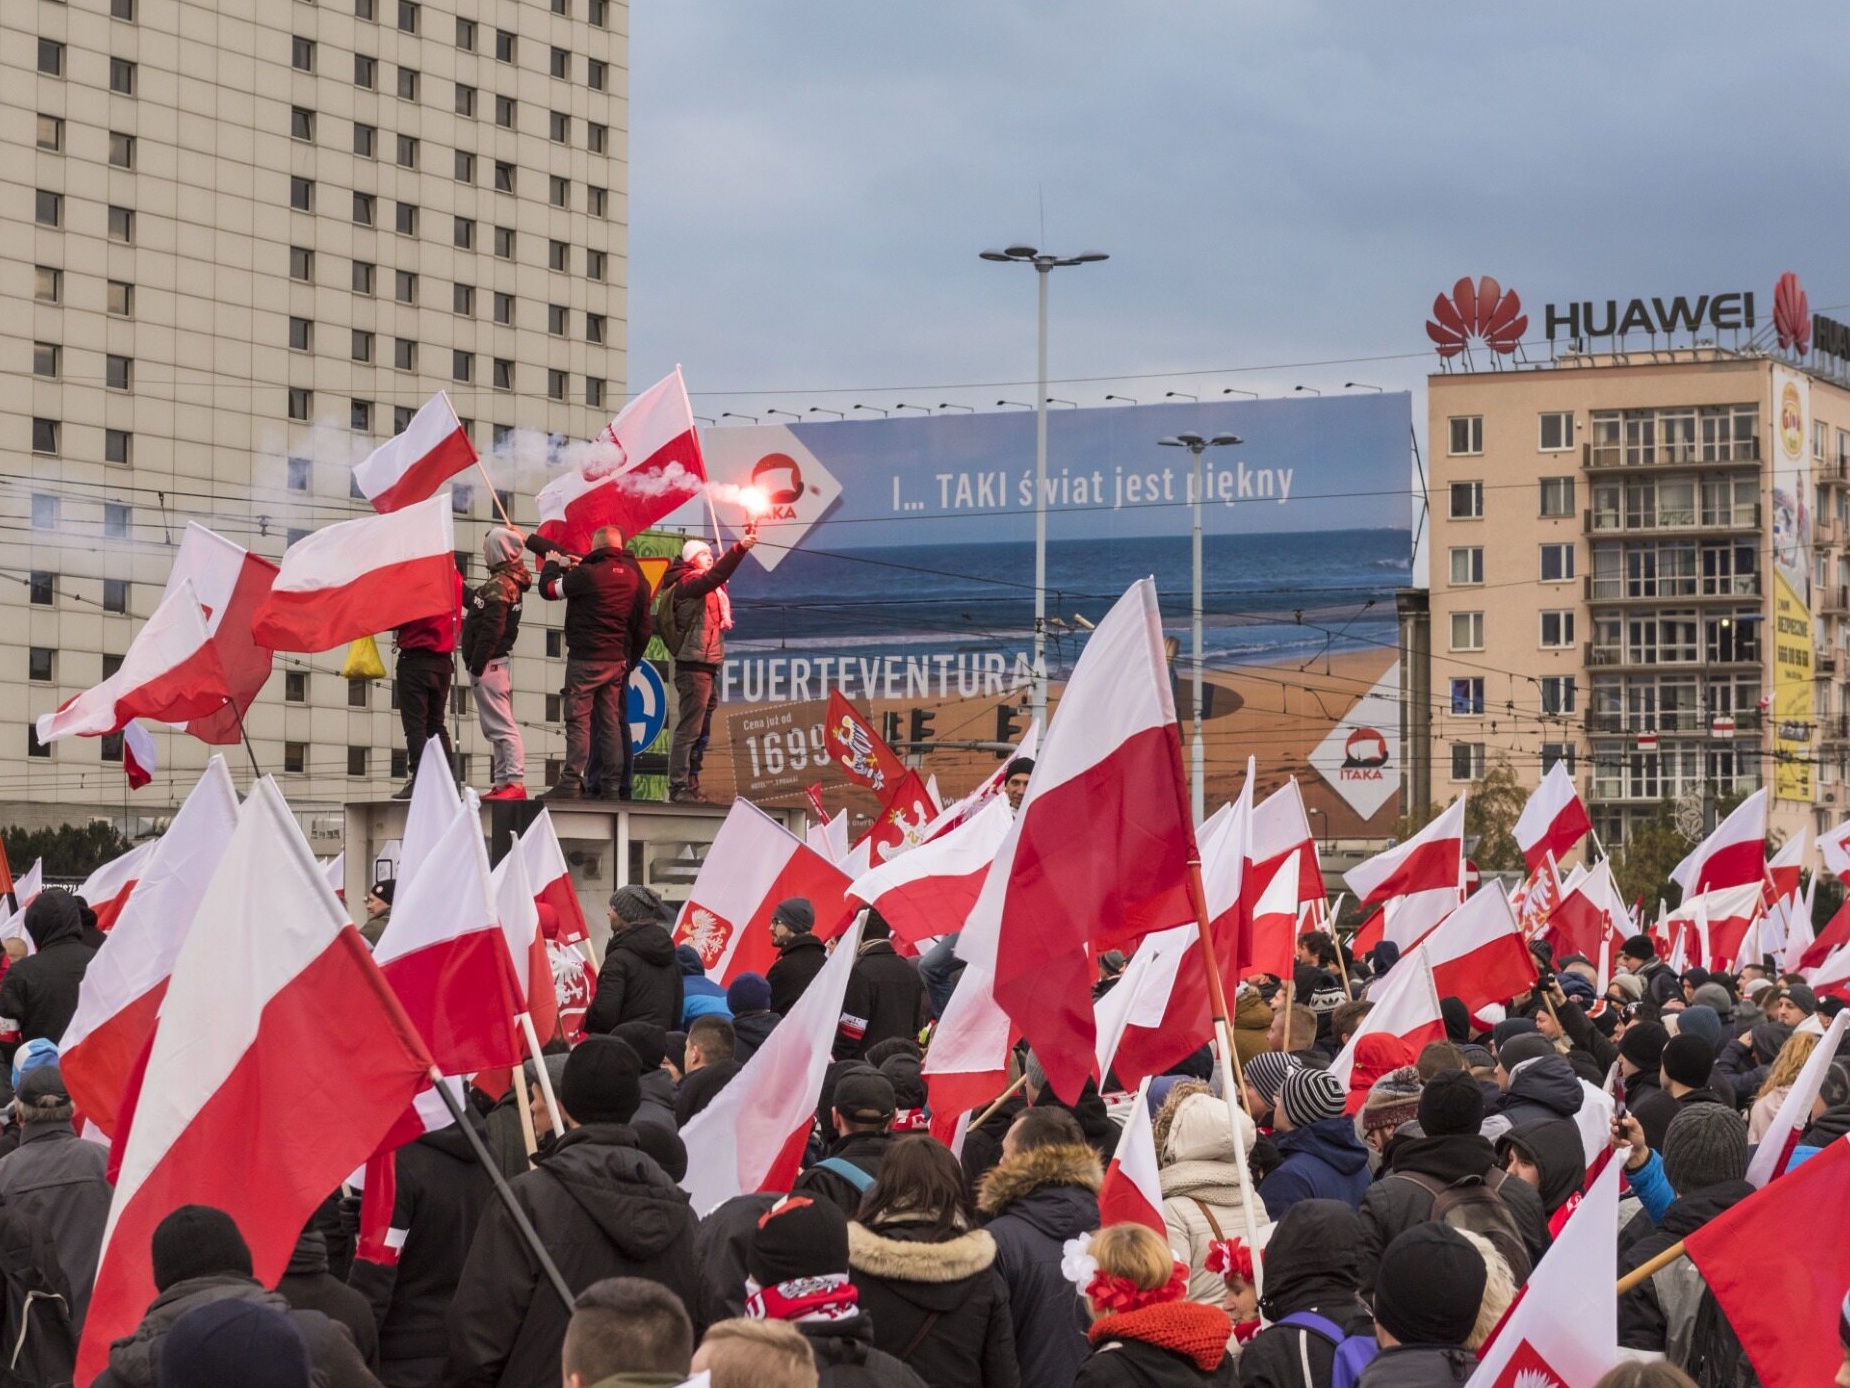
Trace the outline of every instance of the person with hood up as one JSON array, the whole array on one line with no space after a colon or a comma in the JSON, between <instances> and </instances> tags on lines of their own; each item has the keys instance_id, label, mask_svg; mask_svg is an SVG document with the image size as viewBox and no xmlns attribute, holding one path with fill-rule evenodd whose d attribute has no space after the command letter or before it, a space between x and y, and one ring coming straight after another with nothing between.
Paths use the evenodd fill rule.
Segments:
<instances>
[{"instance_id":1,"label":"person with hood up","mask_svg":"<svg viewBox=\"0 0 1850 1388\"><path fill-rule=\"evenodd\" d=\"M660 896L648 887L632 884L614 890L609 901L608 916L612 933L585 1022L586 1033L608 1033L627 1021L647 1021L666 1030L677 1027L683 1010L683 982L675 946L665 924L672 918Z\"/></svg>"},{"instance_id":2,"label":"person with hood up","mask_svg":"<svg viewBox=\"0 0 1850 1388\"><path fill-rule=\"evenodd\" d=\"M1818 1098L1814 1103L1809 1123L1801 1135L1800 1147L1818 1150L1850 1133L1850 1068L1841 1058L1827 1068Z\"/></svg>"},{"instance_id":3,"label":"person with hood up","mask_svg":"<svg viewBox=\"0 0 1850 1388\"><path fill-rule=\"evenodd\" d=\"M318 1380L302 1333L285 1313L253 1302L228 1300L208 1303L181 1315L164 1338L159 1357L157 1379L162 1388L216 1388L233 1383L242 1388L308 1388Z\"/></svg>"},{"instance_id":4,"label":"person with hood up","mask_svg":"<svg viewBox=\"0 0 1850 1388\"><path fill-rule=\"evenodd\" d=\"M890 1129L896 1112L896 1096L891 1082L878 1071L857 1063L837 1077L827 1100L831 1129L838 1135L830 1145L826 1156L801 1173L792 1186L792 1192L830 1201L847 1216L857 1211L878 1177L894 1140Z\"/></svg>"},{"instance_id":5,"label":"person with hood up","mask_svg":"<svg viewBox=\"0 0 1850 1388\"><path fill-rule=\"evenodd\" d=\"M1088 1348L1077 1318L1075 1290L1061 1269L1065 1243L1099 1226L1097 1192L1103 1180L1102 1165L1072 1115L1061 1108L1029 1109L1012 1123L1002 1143L1003 1158L982 1181L977 1203L997 1248L996 1266L1007 1287L1022 1388L1069 1388Z\"/></svg>"},{"instance_id":6,"label":"person with hood up","mask_svg":"<svg viewBox=\"0 0 1850 1388\"><path fill-rule=\"evenodd\" d=\"M677 803L705 803L699 779L718 697L716 680L725 662L725 633L734 625L726 585L758 538L749 530L716 561L707 542L691 538L684 543L679 559L668 568L657 589L653 609L654 626L672 661L677 711L669 759L670 801Z\"/></svg>"},{"instance_id":7,"label":"person with hood up","mask_svg":"<svg viewBox=\"0 0 1850 1388\"><path fill-rule=\"evenodd\" d=\"M1572 1121L1554 1119L1525 1124L1510 1130L1497 1141L1497 1157L1507 1175L1535 1189L1540 1197L1550 1240L1557 1236L1576 1206L1586 1179L1585 1147L1578 1128Z\"/></svg>"},{"instance_id":8,"label":"person with hood up","mask_svg":"<svg viewBox=\"0 0 1850 1388\"><path fill-rule=\"evenodd\" d=\"M766 976L771 990L770 1009L781 1017L787 1015L825 965L828 957L824 943L813 934L815 923L814 907L807 898L796 897L783 900L774 908L768 929L780 956L769 968Z\"/></svg>"},{"instance_id":9,"label":"person with hood up","mask_svg":"<svg viewBox=\"0 0 1850 1388\"><path fill-rule=\"evenodd\" d=\"M1683 1000L1682 984L1677 975L1658 957L1655 943L1648 934L1639 933L1627 938L1622 945L1616 963L1618 968L1638 978L1642 985L1642 999L1661 1009L1668 1003Z\"/></svg>"},{"instance_id":10,"label":"person with hood up","mask_svg":"<svg viewBox=\"0 0 1850 1388\"><path fill-rule=\"evenodd\" d=\"M869 1047L894 1038L916 1038L929 1016L928 998L914 963L896 953L890 938L890 926L877 912L869 908L863 928L862 940L847 984L833 1053L836 1060L862 1058Z\"/></svg>"},{"instance_id":11,"label":"person with hood up","mask_svg":"<svg viewBox=\"0 0 1850 1388\"><path fill-rule=\"evenodd\" d=\"M19 1147L0 1160L0 1202L34 1222L50 1235L71 1290L73 1327L81 1331L96 1272L113 1191L108 1175L108 1148L78 1138L73 1129L74 1108L56 1063L29 1068L16 1083L13 1107L20 1129Z\"/></svg>"},{"instance_id":12,"label":"person with hood up","mask_svg":"<svg viewBox=\"0 0 1850 1388\"><path fill-rule=\"evenodd\" d=\"M378 1328L371 1305L363 1295L331 1273L327 1236L311 1221L302 1233L275 1290L297 1311L318 1311L348 1331L367 1366L377 1375L379 1371Z\"/></svg>"},{"instance_id":13,"label":"person with hood up","mask_svg":"<svg viewBox=\"0 0 1850 1388\"><path fill-rule=\"evenodd\" d=\"M1250 1153L1258 1136L1251 1120L1243 1111L1237 1115L1241 1128L1238 1150L1226 1101L1207 1093L1185 1091L1171 1109L1158 1155L1162 1210L1171 1250L1188 1265L1189 1279L1186 1295L1192 1301L1220 1307L1225 1297L1225 1277L1207 1267L1213 1244L1235 1237L1246 1239L1242 1194L1251 1177L1237 1155L1240 1150ZM1255 1194L1254 1201L1261 1247L1271 1224L1264 1207Z\"/></svg>"},{"instance_id":14,"label":"person with hood up","mask_svg":"<svg viewBox=\"0 0 1850 1388\"><path fill-rule=\"evenodd\" d=\"M522 559L523 537L513 529L495 525L483 538L483 555L488 568L488 579L466 596L459 647L469 678L483 736L491 746L492 789L481 796L484 801L527 799L524 781L525 764L523 735L513 713L510 656L518 636L525 592L534 581Z\"/></svg>"},{"instance_id":15,"label":"person with hood up","mask_svg":"<svg viewBox=\"0 0 1850 1388\"><path fill-rule=\"evenodd\" d=\"M1475 1336L1491 1276L1485 1256L1466 1235L1441 1223L1426 1221L1397 1236L1383 1252L1373 1301L1376 1337L1382 1351L1358 1378L1359 1388L1454 1388L1469 1381L1478 1361L1467 1346Z\"/></svg>"},{"instance_id":16,"label":"person with hood up","mask_svg":"<svg viewBox=\"0 0 1850 1388\"><path fill-rule=\"evenodd\" d=\"M946 1147L926 1135L913 1135L895 1140L849 1231L849 1264L860 1308L873 1317L875 1345L903 1361L933 1388L1016 1388L1020 1382L1007 1285L996 1266L996 1241L987 1231L973 1228L961 1165Z\"/></svg>"},{"instance_id":17,"label":"person with hood up","mask_svg":"<svg viewBox=\"0 0 1850 1388\"><path fill-rule=\"evenodd\" d=\"M22 1042L41 1038L58 1043L75 1012L82 980L96 951L82 943L83 926L77 897L63 888L46 888L24 908L24 926L36 951L10 965L0 983L0 1015L17 1021Z\"/></svg>"},{"instance_id":18,"label":"person with hood up","mask_svg":"<svg viewBox=\"0 0 1850 1388\"><path fill-rule=\"evenodd\" d=\"M1233 1030L1235 1051L1242 1066L1250 1064L1254 1057L1267 1050L1269 1034L1273 1019L1272 1009L1258 989L1243 985L1238 991L1234 1005Z\"/></svg>"},{"instance_id":19,"label":"person with hood up","mask_svg":"<svg viewBox=\"0 0 1850 1388\"><path fill-rule=\"evenodd\" d=\"M1357 1290L1357 1251L1362 1232L1356 1212L1343 1202L1310 1198L1294 1204L1274 1226L1263 1254L1264 1289L1260 1304L1267 1325L1245 1345L1238 1366L1240 1388L1331 1388L1338 1345L1344 1340L1371 1335L1373 1321Z\"/></svg>"},{"instance_id":20,"label":"person with hood up","mask_svg":"<svg viewBox=\"0 0 1850 1388\"><path fill-rule=\"evenodd\" d=\"M509 1182L516 1199L569 1287L579 1292L605 1277L638 1276L661 1284L692 1305L700 1289L693 1255L696 1221L686 1195L641 1147L630 1123L640 1102L640 1064L633 1050L611 1037L589 1036L569 1055L558 1097L567 1131L530 1171ZM441 1379L446 1388L555 1388L560 1378L560 1353L568 1315L502 1204L485 1209L448 1313L449 1359Z\"/></svg>"},{"instance_id":21,"label":"person with hood up","mask_svg":"<svg viewBox=\"0 0 1850 1388\"><path fill-rule=\"evenodd\" d=\"M1652 1149L1660 1151L1670 1123L1678 1114L1678 1106L1674 1098L1663 1090L1661 1082L1661 1060L1669 1038L1667 1029L1657 1021L1642 1021L1629 1024L1620 1039L1618 1069L1627 1108L1638 1120Z\"/></svg>"},{"instance_id":22,"label":"person with hood up","mask_svg":"<svg viewBox=\"0 0 1850 1388\"><path fill-rule=\"evenodd\" d=\"M1086 1335L1094 1349L1072 1381L1075 1388L1197 1388L1202 1385L1231 1385L1237 1382L1235 1365L1227 1349L1233 1324L1219 1305L1205 1305L1185 1299L1186 1269L1152 1231L1140 1224L1122 1223L1107 1226L1091 1237L1075 1270L1084 1280L1080 1288L1093 1322Z\"/></svg>"},{"instance_id":23,"label":"person with hood up","mask_svg":"<svg viewBox=\"0 0 1850 1388\"><path fill-rule=\"evenodd\" d=\"M639 1129L649 1125L675 1134L678 1129L675 1117L675 1083L672 1076L662 1065L666 1056L667 1036L663 1029L648 1021L633 1021L620 1024L609 1034L630 1046L637 1056L641 1067L641 1102L630 1125Z\"/></svg>"},{"instance_id":24,"label":"person with hood up","mask_svg":"<svg viewBox=\"0 0 1850 1388\"><path fill-rule=\"evenodd\" d=\"M1712 1073L1726 1079L1737 1099L1749 1103L1764 1084L1773 1062L1792 1034L1792 1029L1778 1022L1760 1021L1723 1048Z\"/></svg>"},{"instance_id":25,"label":"person with hood up","mask_svg":"<svg viewBox=\"0 0 1850 1388\"><path fill-rule=\"evenodd\" d=\"M1417 1114L1422 1137L1404 1137L1394 1145L1392 1167L1369 1188L1360 1205L1361 1230L1357 1253L1357 1282L1364 1296L1375 1291L1383 1250L1404 1231L1432 1220L1440 1197L1486 1187L1509 1218L1496 1243L1515 1275L1525 1277L1549 1239L1541 1200L1536 1190L1504 1175L1491 1143L1482 1136L1483 1098L1481 1089L1466 1071L1446 1071L1434 1076L1422 1090ZM1487 1214L1484 1225L1502 1223Z\"/></svg>"},{"instance_id":26,"label":"person with hood up","mask_svg":"<svg viewBox=\"0 0 1850 1388\"><path fill-rule=\"evenodd\" d=\"M692 944L682 943L676 946L675 955L683 980L683 1005L679 1028L683 1032L698 1016L713 1015L730 1020L732 1013L728 1000L728 989L708 979L698 950Z\"/></svg>"},{"instance_id":27,"label":"person with hood up","mask_svg":"<svg viewBox=\"0 0 1850 1388\"><path fill-rule=\"evenodd\" d=\"M809 1344L819 1375L819 1388L924 1388L924 1380L893 1355L876 1347L873 1320L862 1307L849 1270L848 1219L830 1202L794 1195L780 1198L757 1220L747 1253L744 1316L749 1319L779 1321L793 1325Z\"/></svg>"},{"instance_id":28,"label":"person with hood up","mask_svg":"<svg viewBox=\"0 0 1850 1388\"><path fill-rule=\"evenodd\" d=\"M1262 1181L1258 1192L1270 1217L1276 1220L1296 1201L1319 1196L1340 1199L1352 1207L1360 1203L1369 1185L1369 1152L1356 1133L1353 1121L1343 1113L1345 1094L1343 1083L1330 1071L1299 1068L1285 1077L1277 1105L1277 1146L1283 1161Z\"/></svg>"},{"instance_id":29,"label":"person with hood up","mask_svg":"<svg viewBox=\"0 0 1850 1388\"><path fill-rule=\"evenodd\" d=\"M1512 1038L1498 1050L1496 1078L1503 1095L1494 1113L1489 1117L1487 1135L1493 1138L1515 1126L1555 1118L1572 1118L1585 1101L1580 1078L1548 1039L1536 1033Z\"/></svg>"},{"instance_id":30,"label":"person with hood up","mask_svg":"<svg viewBox=\"0 0 1850 1388\"><path fill-rule=\"evenodd\" d=\"M1357 1040L1343 1111L1352 1117L1362 1110L1375 1083L1388 1074L1414 1065L1417 1059L1404 1041L1400 1037L1387 1033L1368 1033Z\"/></svg>"},{"instance_id":31,"label":"person with hood up","mask_svg":"<svg viewBox=\"0 0 1850 1388\"><path fill-rule=\"evenodd\" d=\"M726 989L724 996L732 1021L735 1039L734 1057L743 1065L766 1041L782 1018L770 1009L771 989L766 976L753 972L739 974Z\"/></svg>"}]
</instances>

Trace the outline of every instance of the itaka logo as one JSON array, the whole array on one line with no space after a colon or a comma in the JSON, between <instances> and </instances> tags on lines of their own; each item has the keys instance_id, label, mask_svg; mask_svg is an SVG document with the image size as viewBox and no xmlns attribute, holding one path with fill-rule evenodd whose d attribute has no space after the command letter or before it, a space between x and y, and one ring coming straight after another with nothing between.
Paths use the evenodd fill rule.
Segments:
<instances>
[{"instance_id":1,"label":"itaka logo","mask_svg":"<svg viewBox=\"0 0 1850 1388\"><path fill-rule=\"evenodd\" d=\"M1494 277L1484 276L1475 283L1468 277L1458 279L1449 297L1442 293L1434 299L1433 318L1426 321L1426 330L1442 359L1458 356L1476 339L1500 355L1513 354L1529 324L1516 291L1504 291Z\"/></svg>"},{"instance_id":2,"label":"itaka logo","mask_svg":"<svg viewBox=\"0 0 1850 1388\"><path fill-rule=\"evenodd\" d=\"M1783 350L1791 350L1802 356L1808 353L1811 345L1812 325L1807 296L1796 274L1788 271L1781 275L1776 285L1774 319L1778 345Z\"/></svg>"},{"instance_id":3,"label":"itaka logo","mask_svg":"<svg viewBox=\"0 0 1850 1388\"><path fill-rule=\"evenodd\" d=\"M752 483L765 491L768 500L775 507L791 507L803 494L805 489L801 471L795 459L783 453L771 453L761 458L752 468Z\"/></svg>"},{"instance_id":4,"label":"itaka logo","mask_svg":"<svg viewBox=\"0 0 1850 1388\"><path fill-rule=\"evenodd\" d=\"M1344 769L1378 768L1387 762L1389 755L1387 743L1382 734L1374 728L1359 728L1350 735L1345 745Z\"/></svg>"}]
</instances>

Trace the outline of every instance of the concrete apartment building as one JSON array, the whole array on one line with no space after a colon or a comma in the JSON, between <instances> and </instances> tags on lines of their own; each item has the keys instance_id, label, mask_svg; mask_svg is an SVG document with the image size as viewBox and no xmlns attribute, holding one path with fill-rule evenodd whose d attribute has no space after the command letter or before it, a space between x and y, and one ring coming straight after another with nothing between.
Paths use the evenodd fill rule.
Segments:
<instances>
[{"instance_id":1,"label":"concrete apartment building","mask_svg":"<svg viewBox=\"0 0 1850 1388\"><path fill-rule=\"evenodd\" d=\"M185 525L193 519L274 560L292 537L366 510L350 489L349 469L436 391L447 390L526 526L550 437L589 438L625 398L627 4L608 0L11 0L0 39L0 316L8 326L0 375L0 662L0 815L31 824L113 813L137 833L177 802L211 751L189 737L157 733L161 770L152 786L127 794L118 738L36 743L31 720L106 676L155 605ZM348 683L338 653L283 656L247 722L255 756L309 819L318 849L338 834L340 804L387 794L403 773L403 740L388 683ZM533 599L515 654L516 715L526 723L530 785L563 750L555 703L562 669L558 610ZM461 476L454 498L459 553L474 579L494 502L480 474ZM460 676L454 706L464 752L485 781L487 756ZM241 780L250 766L242 748L228 748Z\"/></svg>"},{"instance_id":2,"label":"concrete apartment building","mask_svg":"<svg viewBox=\"0 0 1850 1388\"><path fill-rule=\"evenodd\" d=\"M1706 345L1673 350L1562 354L1545 368L1462 371L1429 377L1432 498L1430 795L1440 804L1503 758L1531 788L1556 760L1567 760L1602 840L1611 846L1668 796L1693 809L1765 785L1772 791L1771 824L1783 833L1826 828L1850 814L1846 783L1850 541L1850 388L1794 354Z\"/></svg>"}]
</instances>

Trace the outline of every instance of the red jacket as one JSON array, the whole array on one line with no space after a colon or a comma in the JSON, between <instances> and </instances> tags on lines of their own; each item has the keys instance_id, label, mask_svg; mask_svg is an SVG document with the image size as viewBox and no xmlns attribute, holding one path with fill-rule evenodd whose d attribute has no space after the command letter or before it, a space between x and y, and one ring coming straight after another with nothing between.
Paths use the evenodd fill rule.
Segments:
<instances>
[{"instance_id":1,"label":"red jacket","mask_svg":"<svg viewBox=\"0 0 1850 1388\"><path fill-rule=\"evenodd\" d=\"M454 594L451 612L404 624L395 631L398 650L418 650L447 655L454 651L460 631L464 586L461 574L458 570L454 575Z\"/></svg>"}]
</instances>

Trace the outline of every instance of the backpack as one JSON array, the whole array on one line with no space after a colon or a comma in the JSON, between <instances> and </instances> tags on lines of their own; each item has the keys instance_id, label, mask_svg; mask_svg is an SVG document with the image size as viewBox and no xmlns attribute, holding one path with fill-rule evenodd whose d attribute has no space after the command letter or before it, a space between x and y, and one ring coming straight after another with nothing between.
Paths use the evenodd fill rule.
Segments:
<instances>
[{"instance_id":1,"label":"backpack","mask_svg":"<svg viewBox=\"0 0 1850 1388\"><path fill-rule=\"evenodd\" d=\"M1465 1177L1449 1185L1426 1174L1396 1171L1389 1176L1411 1182L1433 1195L1433 1205L1426 1219L1478 1235L1488 1240L1505 1261L1518 1287L1524 1284L1532 1270L1532 1258L1512 1211L1499 1192L1508 1174L1492 1166L1483 1178Z\"/></svg>"},{"instance_id":2,"label":"backpack","mask_svg":"<svg viewBox=\"0 0 1850 1388\"><path fill-rule=\"evenodd\" d=\"M848 1181L860 1194L865 1195L875 1182L875 1177L857 1165L839 1157L829 1157L815 1163L811 1169L827 1171Z\"/></svg>"},{"instance_id":3,"label":"backpack","mask_svg":"<svg viewBox=\"0 0 1850 1388\"><path fill-rule=\"evenodd\" d=\"M681 647L688 634L688 629L680 623L678 609L678 575L675 583L665 581L655 597L652 613L653 634L661 640L670 658L677 658Z\"/></svg>"},{"instance_id":4,"label":"backpack","mask_svg":"<svg viewBox=\"0 0 1850 1388\"><path fill-rule=\"evenodd\" d=\"M9 1211L0 1211L0 1298L4 1308L0 1326L0 1388L63 1388L73 1382L77 1347L68 1300L58 1288L52 1286L43 1269L47 1260L56 1261L47 1239L42 1247L34 1247L45 1236L36 1234Z\"/></svg>"},{"instance_id":5,"label":"backpack","mask_svg":"<svg viewBox=\"0 0 1850 1388\"><path fill-rule=\"evenodd\" d=\"M1276 1324L1292 1327L1315 1334L1332 1344L1335 1349L1330 1388L1354 1388L1362 1373L1381 1351L1372 1332L1358 1335L1346 1335L1335 1323L1312 1311L1302 1311L1285 1316ZM1300 1360L1306 1388L1317 1388L1312 1375L1304 1341L1300 1338Z\"/></svg>"}]
</instances>

